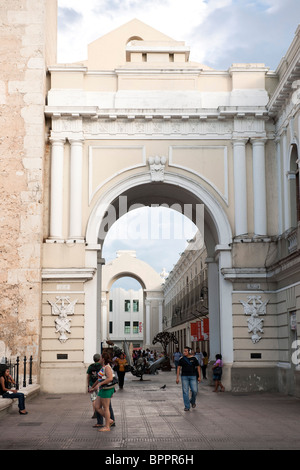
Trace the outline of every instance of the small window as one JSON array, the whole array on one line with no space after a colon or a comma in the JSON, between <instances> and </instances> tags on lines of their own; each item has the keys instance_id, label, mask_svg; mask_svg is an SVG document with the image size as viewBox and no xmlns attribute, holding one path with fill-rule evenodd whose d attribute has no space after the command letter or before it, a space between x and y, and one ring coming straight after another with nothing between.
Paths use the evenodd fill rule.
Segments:
<instances>
[{"instance_id":1,"label":"small window","mask_svg":"<svg viewBox=\"0 0 300 470\"><path fill-rule=\"evenodd\" d=\"M133 334L138 334L139 332L139 323L138 321L134 321L133 324Z\"/></svg>"},{"instance_id":2,"label":"small window","mask_svg":"<svg viewBox=\"0 0 300 470\"><path fill-rule=\"evenodd\" d=\"M130 300L125 300L124 309L125 307L125 312L130 312Z\"/></svg>"},{"instance_id":3,"label":"small window","mask_svg":"<svg viewBox=\"0 0 300 470\"><path fill-rule=\"evenodd\" d=\"M109 312L113 312L113 301L111 298L109 301Z\"/></svg>"},{"instance_id":4,"label":"small window","mask_svg":"<svg viewBox=\"0 0 300 470\"><path fill-rule=\"evenodd\" d=\"M130 334L130 323L129 321L125 321L124 324L124 333L126 334Z\"/></svg>"},{"instance_id":5,"label":"small window","mask_svg":"<svg viewBox=\"0 0 300 470\"><path fill-rule=\"evenodd\" d=\"M113 332L113 322L111 321L109 321L109 334L112 334Z\"/></svg>"},{"instance_id":6,"label":"small window","mask_svg":"<svg viewBox=\"0 0 300 470\"><path fill-rule=\"evenodd\" d=\"M133 312L139 312L139 300L133 300Z\"/></svg>"}]
</instances>

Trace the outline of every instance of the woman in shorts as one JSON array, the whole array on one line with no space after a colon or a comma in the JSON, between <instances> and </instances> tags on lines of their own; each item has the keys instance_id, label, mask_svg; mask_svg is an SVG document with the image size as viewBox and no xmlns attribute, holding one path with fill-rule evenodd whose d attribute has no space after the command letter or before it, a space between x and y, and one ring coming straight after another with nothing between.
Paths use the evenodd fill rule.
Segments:
<instances>
[{"instance_id":1,"label":"woman in shorts","mask_svg":"<svg viewBox=\"0 0 300 470\"><path fill-rule=\"evenodd\" d=\"M106 389L102 388L103 385L111 383L113 379L113 372L110 363L110 357L108 353L104 352L101 357L102 367L98 374L98 383L95 384L93 388L99 386L98 394L95 403L95 408L97 412L103 416L105 421L105 425L98 431L103 432L110 431L110 427L113 421L110 417L110 401L115 389L113 385L111 388Z\"/></svg>"}]
</instances>

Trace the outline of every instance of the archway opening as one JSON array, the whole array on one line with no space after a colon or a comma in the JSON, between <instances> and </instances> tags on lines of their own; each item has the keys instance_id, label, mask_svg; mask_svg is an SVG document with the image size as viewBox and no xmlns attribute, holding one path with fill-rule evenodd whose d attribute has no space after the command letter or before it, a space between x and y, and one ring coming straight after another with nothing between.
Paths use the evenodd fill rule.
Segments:
<instances>
[{"instance_id":1,"label":"archway opening","mask_svg":"<svg viewBox=\"0 0 300 470\"><path fill-rule=\"evenodd\" d=\"M114 223L123 215L138 207L148 207L152 205L165 205L170 207L176 204L181 208L181 213L185 214L188 207L189 217L197 227L202 225L202 231L208 260L207 269L208 303L210 307L210 346L211 358L217 353L221 352L225 361L232 362L233 349L232 326L232 305L231 300L232 284L225 280L221 273L223 268L231 268L231 251L232 235L230 225L221 204L203 187L184 176L165 173L164 182L151 183L144 174L138 174L131 178L122 181L110 189L99 198L91 215L86 238L88 243L97 243L101 248L98 256L103 260L104 248L108 233ZM199 207L202 212L202 218L198 216ZM100 263L97 268L100 273L102 267Z\"/></svg>"},{"instance_id":2,"label":"archway opening","mask_svg":"<svg viewBox=\"0 0 300 470\"><path fill-rule=\"evenodd\" d=\"M122 194L115 203L111 214L108 209L104 218L100 232L103 246L102 255L106 262L110 263L121 250L130 252L150 265L162 277L161 282L167 284L164 305L163 318L159 330L167 330L174 332L180 343L189 342L195 349L200 346L200 350L209 350L209 332L207 327L205 336L198 336L200 322L202 330L204 321L206 326L209 320L208 295L204 306L200 298L205 287L207 292L207 268L205 263L206 253L204 242L204 233L200 234L198 227L204 232L204 207L200 202L196 208L196 201L188 202L188 197L181 189L181 195L176 197L170 195L170 190L167 198L165 186L155 185L155 195L145 197L145 186L142 193L135 192L134 200L129 192ZM128 278L124 277L118 280L119 288L119 296L123 296L119 303L118 311L122 317L126 306L124 295L128 297L127 302L130 306L130 295L124 289L124 283L128 283ZM171 288L168 284L168 275L176 277L187 261L189 265L184 276L184 286L182 290L180 280L176 279L176 288ZM110 339L118 342L111 318L109 322ZM135 332L138 324L140 330L147 328L147 322L135 319ZM113 322L118 324L118 328L124 336L123 325L123 319L114 318ZM124 327L127 333L132 332L133 324L128 318ZM110 220L112 212L120 216L116 221ZM174 353L175 345L170 344L170 354ZM181 306L180 316L177 315L178 302ZM127 207L123 215L124 207L120 209L121 203ZM110 297L110 311L113 303ZM159 333L151 331L151 343L153 333ZM146 345L144 341L140 346Z\"/></svg>"}]
</instances>

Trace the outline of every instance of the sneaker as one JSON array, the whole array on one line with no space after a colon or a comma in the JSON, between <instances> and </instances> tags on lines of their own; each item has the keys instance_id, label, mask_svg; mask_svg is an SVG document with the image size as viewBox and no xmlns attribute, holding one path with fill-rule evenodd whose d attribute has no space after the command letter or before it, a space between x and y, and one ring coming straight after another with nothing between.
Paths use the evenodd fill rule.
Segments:
<instances>
[{"instance_id":1,"label":"sneaker","mask_svg":"<svg viewBox=\"0 0 300 470\"><path fill-rule=\"evenodd\" d=\"M184 408L184 411L189 411L189 408Z\"/></svg>"},{"instance_id":2,"label":"sneaker","mask_svg":"<svg viewBox=\"0 0 300 470\"><path fill-rule=\"evenodd\" d=\"M195 402L193 405L192 403L192 408L195 408L196 406Z\"/></svg>"}]
</instances>

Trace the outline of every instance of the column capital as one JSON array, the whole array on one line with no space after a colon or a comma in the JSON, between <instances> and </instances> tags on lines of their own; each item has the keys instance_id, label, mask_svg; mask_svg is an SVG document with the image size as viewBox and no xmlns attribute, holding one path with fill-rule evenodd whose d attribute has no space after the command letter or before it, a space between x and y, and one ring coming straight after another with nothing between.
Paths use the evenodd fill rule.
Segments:
<instances>
[{"instance_id":1,"label":"column capital","mask_svg":"<svg viewBox=\"0 0 300 470\"><path fill-rule=\"evenodd\" d=\"M78 145L83 145L84 141L84 137L82 136L78 136L80 137L68 137L68 139L67 139L71 145L80 144Z\"/></svg>"},{"instance_id":2,"label":"column capital","mask_svg":"<svg viewBox=\"0 0 300 470\"><path fill-rule=\"evenodd\" d=\"M246 145L246 144L249 140L249 138L247 137L243 137L233 136L232 139L232 144L233 146L238 145Z\"/></svg>"},{"instance_id":3,"label":"column capital","mask_svg":"<svg viewBox=\"0 0 300 470\"><path fill-rule=\"evenodd\" d=\"M250 141L252 145L258 144L262 144L263 145L269 140L265 137L252 137L251 136Z\"/></svg>"},{"instance_id":4,"label":"column capital","mask_svg":"<svg viewBox=\"0 0 300 470\"><path fill-rule=\"evenodd\" d=\"M66 140L64 137L58 137L53 136L49 137L49 140L52 146L56 144L57 146L57 144L61 145L65 144Z\"/></svg>"}]
</instances>

